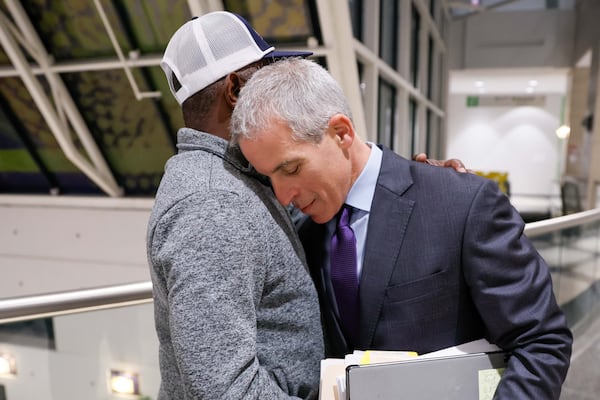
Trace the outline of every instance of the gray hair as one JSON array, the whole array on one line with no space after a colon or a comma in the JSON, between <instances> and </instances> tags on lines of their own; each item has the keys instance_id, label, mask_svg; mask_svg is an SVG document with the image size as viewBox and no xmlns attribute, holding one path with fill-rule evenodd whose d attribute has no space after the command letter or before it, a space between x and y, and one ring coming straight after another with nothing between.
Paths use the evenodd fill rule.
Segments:
<instances>
[{"instance_id":1,"label":"gray hair","mask_svg":"<svg viewBox=\"0 0 600 400\"><path fill-rule=\"evenodd\" d=\"M315 62L300 58L287 58L264 67L257 71L241 90L231 118L231 143L236 144L240 138L251 139L258 135L268 126L275 121L283 122L291 129L293 138L300 141L320 143L332 116L342 114L352 119L351 111L346 98L340 86L326 70Z\"/></svg>"}]
</instances>

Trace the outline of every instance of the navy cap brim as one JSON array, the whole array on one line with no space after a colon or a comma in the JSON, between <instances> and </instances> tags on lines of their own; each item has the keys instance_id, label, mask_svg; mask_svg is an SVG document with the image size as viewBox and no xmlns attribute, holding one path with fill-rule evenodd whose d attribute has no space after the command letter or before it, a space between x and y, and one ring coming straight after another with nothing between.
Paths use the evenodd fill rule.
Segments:
<instances>
[{"instance_id":1,"label":"navy cap brim","mask_svg":"<svg viewBox=\"0 0 600 400\"><path fill-rule=\"evenodd\" d=\"M265 55L263 58L282 58L301 57L305 58L310 56L313 55L313 52L303 51L283 51L275 50Z\"/></svg>"}]
</instances>

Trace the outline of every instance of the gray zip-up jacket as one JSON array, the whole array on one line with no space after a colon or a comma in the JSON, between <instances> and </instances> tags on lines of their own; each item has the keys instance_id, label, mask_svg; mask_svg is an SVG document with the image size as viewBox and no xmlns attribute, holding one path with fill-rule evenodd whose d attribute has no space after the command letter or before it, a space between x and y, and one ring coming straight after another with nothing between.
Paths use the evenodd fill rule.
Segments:
<instances>
[{"instance_id":1,"label":"gray zip-up jacket","mask_svg":"<svg viewBox=\"0 0 600 400\"><path fill-rule=\"evenodd\" d=\"M287 212L276 200L270 187L263 184L237 149L227 147L227 142L215 136L183 127L178 133L178 153L167 162L150 219L147 234L147 251L154 292L155 325L160 345L159 356L161 375L160 399L259 399L316 398L318 393L320 360L324 355L317 294L307 271L303 251Z\"/></svg>"}]
</instances>

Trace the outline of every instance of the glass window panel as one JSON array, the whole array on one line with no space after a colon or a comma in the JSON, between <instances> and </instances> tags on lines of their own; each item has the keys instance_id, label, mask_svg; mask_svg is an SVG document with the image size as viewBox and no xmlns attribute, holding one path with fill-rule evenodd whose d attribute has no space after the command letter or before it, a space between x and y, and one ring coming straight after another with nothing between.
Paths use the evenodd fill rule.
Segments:
<instances>
[{"instance_id":1,"label":"glass window panel","mask_svg":"<svg viewBox=\"0 0 600 400\"><path fill-rule=\"evenodd\" d=\"M40 0L23 2L24 8L32 22L34 27L38 30L40 38L48 52L58 61L69 60L75 58L88 58L115 57L115 52L97 9L92 2L83 2L75 0L68 0L57 2L51 2ZM125 54L132 49L131 44L127 42L122 33L122 29L115 29L115 34L120 45ZM104 10L111 26L116 27L120 25L117 21L113 7L105 7Z\"/></svg>"},{"instance_id":2,"label":"glass window panel","mask_svg":"<svg viewBox=\"0 0 600 400\"><path fill-rule=\"evenodd\" d=\"M434 52L436 72L435 70L434 82L433 95L432 93L434 103L439 107L442 108L443 101L442 96L444 92L441 86L445 84L444 80L445 72L444 65L441 53Z\"/></svg>"},{"instance_id":3,"label":"glass window panel","mask_svg":"<svg viewBox=\"0 0 600 400\"><path fill-rule=\"evenodd\" d=\"M419 73L419 56L420 52L419 45L419 35L421 27L421 17L419 13L414 4L412 4L411 19L411 48L410 55L411 59L410 64L410 79L414 87L418 87Z\"/></svg>"},{"instance_id":4,"label":"glass window panel","mask_svg":"<svg viewBox=\"0 0 600 400\"><path fill-rule=\"evenodd\" d=\"M378 134L377 139L378 143L382 144L394 150L394 119L396 111L396 88L381 78L379 81L379 93L378 112L379 116L378 121Z\"/></svg>"},{"instance_id":5,"label":"glass window panel","mask_svg":"<svg viewBox=\"0 0 600 400\"><path fill-rule=\"evenodd\" d=\"M448 26L448 21L445 16L445 13L440 10L439 12L438 10L438 17L436 21L437 23L437 28L439 33L442 37L446 38L447 36L445 32Z\"/></svg>"},{"instance_id":6,"label":"glass window panel","mask_svg":"<svg viewBox=\"0 0 600 400\"><path fill-rule=\"evenodd\" d=\"M433 20L435 23L439 24L441 15L441 1L439 0L431 0L429 10Z\"/></svg>"},{"instance_id":7,"label":"glass window panel","mask_svg":"<svg viewBox=\"0 0 600 400\"><path fill-rule=\"evenodd\" d=\"M296 0L277 1L265 0L225 0L223 3L226 10L239 14L246 18L255 29L271 44L294 44L305 45L309 37L315 37L321 44L321 39L316 8L314 1Z\"/></svg>"},{"instance_id":8,"label":"glass window panel","mask_svg":"<svg viewBox=\"0 0 600 400\"><path fill-rule=\"evenodd\" d=\"M417 103L414 98L409 98L409 115L410 121L411 143L410 145L411 149L411 155L416 154L417 132L418 132L417 127Z\"/></svg>"},{"instance_id":9,"label":"glass window panel","mask_svg":"<svg viewBox=\"0 0 600 400\"><path fill-rule=\"evenodd\" d=\"M323 67L323 68L328 69L327 57L323 56L313 56L315 57L311 57L311 60L317 63Z\"/></svg>"},{"instance_id":10,"label":"glass window panel","mask_svg":"<svg viewBox=\"0 0 600 400\"><path fill-rule=\"evenodd\" d=\"M433 90L433 85L437 83L433 77L434 47L433 39L430 34L427 43L427 51L428 55L427 68L427 96L431 101Z\"/></svg>"},{"instance_id":11,"label":"glass window panel","mask_svg":"<svg viewBox=\"0 0 600 400\"><path fill-rule=\"evenodd\" d=\"M49 193L52 188L58 186L52 175L46 169L40 158L35 145L25 132L20 121L0 94L0 193Z\"/></svg>"},{"instance_id":12,"label":"glass window panel","mask_svg":"<svg viewBox=\"0 0 600 400\"><path fill-rule=\"evenodd\" d=\"M362 42L363 40L363 14L364 16L363 7L363 0L349 0L349 5L352 27L353 32L353 36L358 40Z\"/></svg>"},{"instance_id":13,"label":"glass window panel","mask_svg":"<svg viewBox=\"0 0 600 400\"><path fill-rule=\"evenodd\" d=\"M554 291L557 301L565 313L569 325L573 326L580 322L588 315L598 309L600 302L600 257L600 221L592 222L565 228L547 233L535 234L528 232L527 227L525 233L534 245L536 249L548 264L552 276Z\"/></svg>"},{"instance_id":14,"label":"glass window panel","mask_svg":"<svg viewBox=\"0 0 600 400\"><path fill-rule=\"evenodd\" d=\"M122 70L77 72L60 75L101 152L106 158L119 185L123 187L126 195L153 195L163 170L166 159L175 152L174 139L176 130L183 125L180 107L171 95L160 67L132 68L136 83L142 91L160 90L164 95L159 99L137 100ZM19 130L27 140L22 139L24 149L10 149L9 172L4 167L0 179L0 192L11 191L18 177L21 188L28 184L26 191L48 192L48 183L53 188L57 188L58 194L103 194L102 190L67 159L27 91L18 78L2 78L0 85L0 95L6 99L4 110L15 115L19 121ZM101 59L117 60L117 55L98 11L92 2L73 0L50 2L43 0L31 0L22 4L47 51L58 64ZM141 55L162 53L170 36L183 23L191 18L187 0L174 0L158 4L141 0L100 2L121 49L127 55L130 50L140 51ZM82 154L87 153L73 134L75 147ZM51 94L44 78L39 77L49 99ZM24 156L25 149L29 151L30 159ZM167 13L169 18L162 18Z\"/></svg>"},{"instance_id":15,"label":"glass window panel","mask_svg":"<svg viewBox=\"0 0 600 400\"><path fill-rule=\"evenodd\" d=\"M49 53L58 61L69 61L73 59L93 59L105 57L116 57L116 53L97 9L92 1L70 0L55 1L39 0L32 0L21 3ZM101 4L122 51L125 55L132 50L139 50L143 53L161 53L172 33L184 22L190 19L188 0L171 0L167 2L152 2L141 0L113 1L112 2L102 1Z\"/></svg>"},{"instance_id":16,"label":"glass window panel","mask_svg":"<svg viewBox=\"0 0 600 400\"><path fill-rule=\"evenodd\" d=\"M100 189L93 183L67 159L42 115L39 111L32 97L20 78L9 77L1 79L0 90L0 101L7 114L15 114L13 120L19 122L15 129L19 129L20 135L27 136L31 154L35 154L37 163L41 170L49 171L47 176L53 179L53 186L58 188L60 194L100 194ZM45 192L47 188L47 184L36 172L31 163L23 164L19 166L7 161L12 164L6 167L19 175L19 168L24 174L33 173L33 175L27 175L32 185L37 183L42 185L38 190L29 188L28 192L34 191ZM19 177L11 173L12 177L8 175L4 176L5 180L0 181L0 192L12 191L10 187L14 178ZM47 96L50 97L47 83L44 78L39 78L40 82ZM75 147L79 152L84 152L83 146L77 141L73 141ZM20 156L21 161L27 161Z\"/></svg>"},{"instance_id":17,"label":"glass window panel","mask_svg":"<svg viewBox=\"0 0 600 400\"><path fill-rule=\"evenodd\" d=\"M365 93L366 89L366 84L364 81L364 67L362 63L361 62L357 62L357 66L359 78L360 91L361 97L361 101L364 108L365 106L366 97Z\"/></svg>"},{"instance_id":18,"label":"glass window panel","mask_svg":"<svg viewBox=\"0 0 600 400\"><path fill-rule=\"evenodd\" d=\"M442 159L439 146L440 138L439 123L440 119L431 109L427 109L426 114L426 121L427 125L426 136L426 152L430 158Z\"/></svg>"},{"instance_id":19,"label":"glass window panel","mask_svg":"<svg viewBox=\"0 0 600 400\"><path fill-rule=\"evenodd\" d=\"M390 66L396 70L397 67L398 32L399 10L398 2L394 0L381 0L380 5L380 27L379 56Z\"/></svg>"},{"instance_id":20,"label":"glass window panel","mask_svg":"<svg viewBox=\"0 0 600 400\"><path fill-rule=\"evenodd\" d=\"M431 110L428 108L426 111L425 127L426 137L425 151L428 155L429 157L433 157L433 156L430 151L431 147L431 142L432 130L433 126L431 118L432 116Z\"/></svg>"},{"instance_id":21,"label":"glass window panel","mask_svg":"<svg viewBox=\"0 0 600 400\"><path fill-rule=\"evenodd\" d=\"M147 196L154 195L163 172L166 160L176 152L168 136L175 135L174 127L169 127L157 109L157 103L152 99L137 100L134 95L124 72L120 70L107 70L65 74L63 78L73 98L79 105L80 112L94 138L101 148L117 180L127 194ZM136 81L141 84L145 81L140 69L133 71ZM149 90L144 85L139 90Z\"/></svg>"}]
</instances>

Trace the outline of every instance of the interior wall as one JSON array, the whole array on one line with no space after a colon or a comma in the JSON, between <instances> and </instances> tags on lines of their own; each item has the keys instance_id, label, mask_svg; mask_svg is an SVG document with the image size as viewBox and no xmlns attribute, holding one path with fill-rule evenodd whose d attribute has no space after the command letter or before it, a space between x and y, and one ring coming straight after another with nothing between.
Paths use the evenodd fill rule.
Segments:
<instances>
[{"instance_id":1,"label":"interior wall","mask_svg":"<svg viewBox=\"0 0 600 400\"><path fill-rule=\"evenodd\" d=\"M558 182L562 174L562 155L564 143L556 137L555 130L560 124L560 118L563 96L559 94L545 95L545 105L541 107L523 106L489 106L467 107L467 94L450 94L448 106L448 142L446 158L460 158L468 168L485 172L494 171L507 172L511 191L511 201L518 210L524 212L557 212L559 188Z\"/></svg>"},{"instance_id":2,"label":"interior wall","mask_svg":"<svg viewBox=\"0 0 600 400\"><path fill-rule=\"evenodd\" d=\"M145 241L147 223L153 199L71 198L66 197L0 196L0 298L4 298L146 281L150 279L146 258ZM122 398L109 393L107 377L111 368L139 373L142 393L156 399L160 381L158 365L158 342L154 328L152 303L140 305L68 315L53 318L54 349L23 344L21 339L13 343L6 334L0 345L0 353L10 353L16 358L17 374L14 378L0 377L7 399L37 399L60 400L95 399L115 399Z\"/></svg>"},{"instance_id":3,"label":"interior wall","mask_svg":"<svg viewBox=\"0 0 600 400\"><path fill-rule=\"evenodd\" d=\"M51 350L37 347L7 343L0 343L0 353L8 353L15 357L18 374L14 377L0 377L0 384L5 386L6 399L80 400L85 399L98 399L115 400L134 397L127 397L110 393L108 385L109 370L115 370L139 374L140 391L144 399L156 399L160 382L158 359L158 340L154 329L153 310L152 303L135 306L62 316L54 318L54 330L56 341L56 348Z\"/></svg>"},{"instance_id":4,"label":"interior wall","mask_svg":"<svg viewBox=\"0 0 600 400\"><path fill-rule=\"evenodd\" d=\"M596 0L578 0L575 9L577 23L575 27L574 60L579 59L591 48L597 45L600 37L600 26L598 22L600 19L600 2Z\"/></svg>"},{"instance_id":5,"label":"interior wall","mask_svg":"<svg viewBox=\"0 0 600 400\"><path fill-rule=\"evenodd\" d=\"M0 277L0 298L96 287L150 280L146 258L145 241L146 227L153 200L133 200L102 198L91 199L87 198L74 199L43 196L39 198L23 196L0 196Z\"/></svg>"},{"instance_id":6,"label":"interior wall","mask_svg":"<svg viewBox=\"0 0 600 400\"><path fill-rule=\"evenodd\" d=\"M486 12L466 18L453 21L450 26L448 43L449 47L450 69L497 68L556 67L570 67L573 63L574 52L575 10L555 10L537 10L506 12Z\"/></svg>"}]
</instances>

